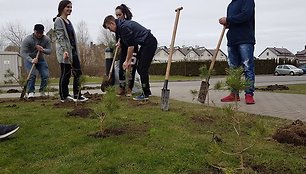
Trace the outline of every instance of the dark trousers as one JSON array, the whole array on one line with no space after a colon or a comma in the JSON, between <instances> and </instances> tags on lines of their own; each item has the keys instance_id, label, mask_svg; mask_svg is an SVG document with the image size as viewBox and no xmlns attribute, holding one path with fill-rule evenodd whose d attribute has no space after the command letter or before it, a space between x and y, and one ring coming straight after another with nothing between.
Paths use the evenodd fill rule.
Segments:
<instances>
[{"instance_id":1,"label":"dark trousers","mask_svg":"<svg viewBox=\"0 0 306 174\"><path fill-rule=\"evenodd\" d=\"M113 58L108 58L109 59L106 59L105 63L106 69L106 73L108 79L109 75L111 67L113 60ZM111 77L109 82L112 87L115 83L115 69L113 66L113 69L111 73Z\"/></svg>"},{"instance_id":2,"label":"dark trousers","mask_svg":"<svg viewBox=\"0 0 306 174\"><path fill-rule=\"evenodd\" d=\"M123 64L125 61L126 60L127 52L128 47L125 45L121 44L121 51L119 63L119 85L121 88L125 88L126 84L126 80L125 76L126 72L123 68ZM132 65L132 68L129 76L128 83L128 88L132 90L133 86L134 88L135 75L137 67L136 66L138 62L137 55L138 50L138 46L137 44L134 48L133 59L134 65Z\"/></svg>"},{"instance_id":3,"label":"dark trousers","mask_svg":"<svg viewBox=\"0 0 306 174\"><path fill-rule=\"evenodd\" d=\"M70 64L60 63L61 73L59 85L59 92L61 99L62 100L66 99L69 94L69 87L68 87L71 75L72 74L74 78L73 81L73 94L76 99L81 93L80 92L80 87L79 80L80 82L80 77L82 74L82 73L79 60L77 55L75 53L73 56L73 60L72 64Z\"/></svg>"},{"instance_id":4,"label":"dark trousers","mask_svg":"<svg viewBox=\"0 0 306 174\"><path fill-rule=\"evenodd\" d=\"M149 69L156 50L157 48L157 41L155 37L150 33L147 37L144 43L142 44L140 49L137 55L138 62L137 67L137 72L139 73L142 85L142 87L144 95L151 95L149 80Z\"/></svg>"}]
</instances>

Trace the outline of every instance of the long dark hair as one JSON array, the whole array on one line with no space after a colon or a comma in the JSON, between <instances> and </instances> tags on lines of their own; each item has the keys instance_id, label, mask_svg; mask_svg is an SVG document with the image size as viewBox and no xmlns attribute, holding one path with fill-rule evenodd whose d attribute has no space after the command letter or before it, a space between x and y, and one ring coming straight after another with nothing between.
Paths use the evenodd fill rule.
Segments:
<instances>
[{"instance_id":1,"label":"long dark hair","mask_svg":"<svg viewBox=\"0 0 306 174\"><path fill-rule=\"evenodd\" d=\"M58 6L58 13L56 17L54 18L53 19L53 23L57 17L60 17L63 10L68 4L71 4L71 1L67 0L64 0L60 1L60 2Z\"/></svg>"},{"instance_id":2,"label":"long dark hair","mask_svg":"<svg viewBox=\"0 0 306 174\"><path fill-rule=\"evenodd\" d=\"M122 11L123 14L125 19L127 20L131 20L133 16L130 10L125 4L121 4L120 6L117 6L115 10L119 10L118 9Z\"/></svg>"}]
</instances>

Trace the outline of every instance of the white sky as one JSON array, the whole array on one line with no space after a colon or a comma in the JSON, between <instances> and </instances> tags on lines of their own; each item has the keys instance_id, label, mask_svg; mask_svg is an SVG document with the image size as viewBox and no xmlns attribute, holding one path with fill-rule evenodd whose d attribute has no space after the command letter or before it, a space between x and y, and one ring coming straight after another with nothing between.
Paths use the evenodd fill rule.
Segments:
<instances>
[{"instance_id":1,"label":"white sky","mask_svg":"<svg viewBox=\"0 0 306 174\"><path fill-rule=\"evenodd\" d=\"M159 41L159 45L165 45L169 47L172 33L175 14L174 9L180 6L184 7L180 18L176 41L176 45L183 46L181 45L192 46L199 45L208 48L215 48L222 28L218 23L218 19L226 14L226 8L231 0L216 0L212 1L204 0L72 0L73 6L73 10L72 14L69 18L73 23L75 27L80 21L84 20L88 27L90 35L92 41L96 42L104 17L110 14L114 14L114 8L124 2L130 8L134 16L133 19L152 31ZM305 20L306 12L306 0L255 0L256 8L256 39L255 56L257 56L267 47L285 47L295 54L298 51L303 50L306 44L306 24ZM34 23L42 23L48 27L54 25L51 21L53 17L57 14L58 0L0 0L0 27L5 25L9 22L20 23L30 34L33 30ZM226 39L224 38L221 49L227 53L226 44Z\"/></svg>"}]
</instances>

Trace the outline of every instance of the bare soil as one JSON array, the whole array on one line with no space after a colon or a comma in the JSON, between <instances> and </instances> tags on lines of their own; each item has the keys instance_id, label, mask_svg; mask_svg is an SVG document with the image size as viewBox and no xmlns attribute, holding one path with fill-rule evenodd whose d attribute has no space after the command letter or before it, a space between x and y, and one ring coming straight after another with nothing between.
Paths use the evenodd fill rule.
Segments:
<instances>
[{"instance_id":1,"label":"bare soil","mask_svg":"<svg viewBox=\"0 0 306 174\"><path fill-rule=\"evenodd\" d=\"M289 90L289 87L288 87L284 85L280 85L277 84L273 85L269 85L265 88L256 88L256 90L268 91L281 90Z\"/></svg>"},{"instance_id":2,"label":"bare soil","mask_svg":"<svg viewBox=\"0 0 306 174\"><path fill-rule=\"evenodd\" d=\"M94 115L94 111L92 109L88 108L80 107L78 107L73 110L69 112L67 112L67 116L74 117L89 118L95 118Z\"/></svg>"},{"instance_id":3,"label":"bare soil","mask_svg":"<svg viewBox=\"0 0 306 174\"><path fill-rule=\"evenodd\" d=\"M274 135L271 137L280 143L283 143L292 144L296 146L306 146L306 125L300 120L295 120L291 125L287 125L278 129Z\"/></svg>"},{"instance_id":4,"label":"bare soil","mask_svg":"<svg viewBox=\"0 0 306 174\"><path fill-rule=\"evenodd\" d=\"M128 124L122 127L114 128L108 128L103 131L96 131L98 132L88 134L88 136L92 136L96 138L105 138L114 136L118 136L122 135L127 134L138 136L145 133L149 130L149 127L148 122L143 122L145 123L137 125L133 124Z\"/></svg>"}]
</instances>

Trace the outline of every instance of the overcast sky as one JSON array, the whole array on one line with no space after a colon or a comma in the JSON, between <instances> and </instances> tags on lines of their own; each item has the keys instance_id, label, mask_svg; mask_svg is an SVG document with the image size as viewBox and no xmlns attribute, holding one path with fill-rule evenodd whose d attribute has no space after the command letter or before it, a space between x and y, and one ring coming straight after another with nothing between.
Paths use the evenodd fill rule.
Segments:
<instances>
[{"instance_id":1,"label":"overcast sky","mask_svg":"<svg viewBox=\"0 0 306 174\"><path fill-rule=\"evenodd\" d=\"M226 15L226 9L231 0L216 0L212 1L204 0L72 0L73 6L73 10L72 14L69 18L73 23L75 27L82 20L86 22L90 33L91 40L96 42L104 17L110 14L114 14L114 8L124 2L130 8L134 16L133 20L137 21L147 28L149 28L159 41L159 45L165 45L169 47L172 33L175 15L174 9L180 6L185 7L181 13L176 40L176 45L183 46L181 45L192 46L199 45L208 48L215 48L221 31L222 27L218 22L219 18ZM255 0L256 8L256 39L255 56L257 56L267 47L285 47L295 54L298 51L303 50L306 44L306 23L305 19L306 13L306 0ZM34 23L42 23L47 26L52 26L52 18L57 14L58 0L0 0L0 26L5 26L9 22L20 23L30 34L33 30ZM227 53L226 44L226 38L224 38L221 49Z\"/></svg>"}]
</instances>

